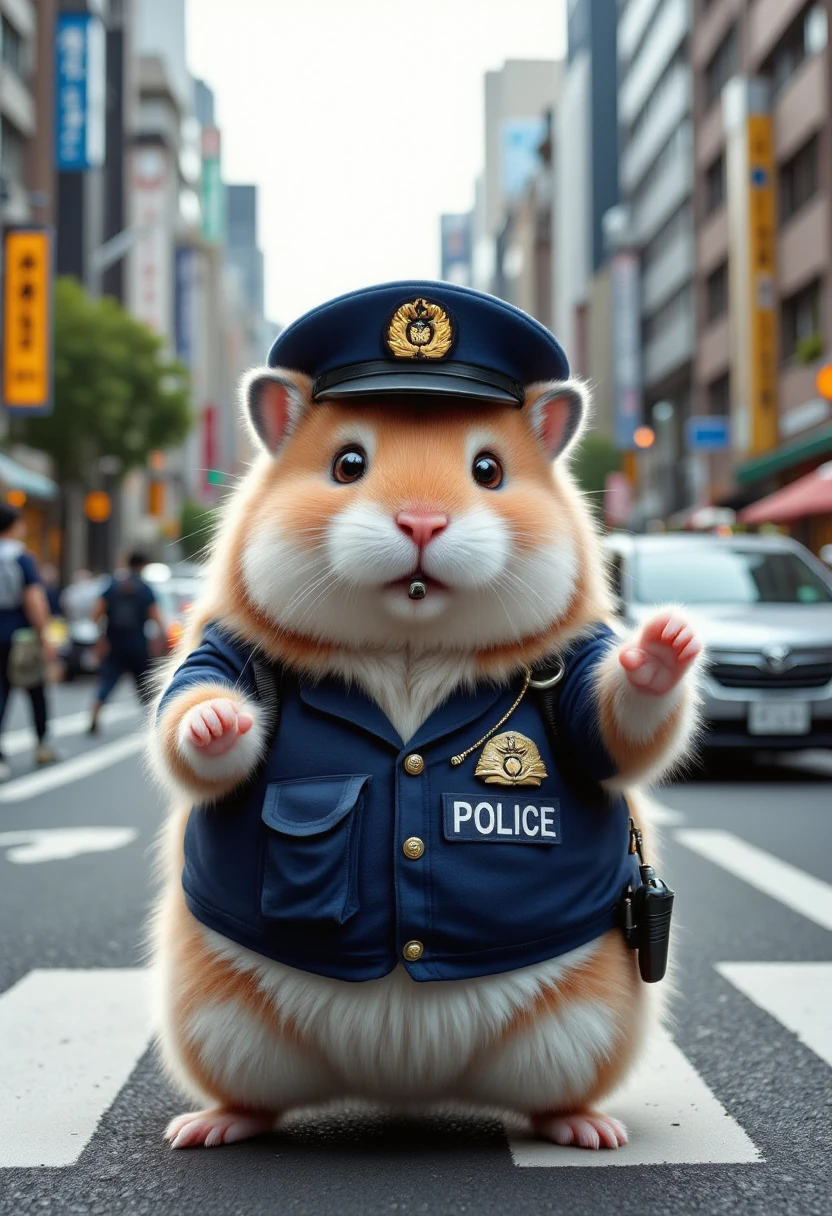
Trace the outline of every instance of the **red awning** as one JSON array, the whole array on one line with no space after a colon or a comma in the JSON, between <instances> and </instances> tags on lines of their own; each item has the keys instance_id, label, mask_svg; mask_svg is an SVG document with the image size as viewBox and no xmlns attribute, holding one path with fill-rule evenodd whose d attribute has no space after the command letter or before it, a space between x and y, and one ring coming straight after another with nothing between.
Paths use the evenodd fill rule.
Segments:
<instances>
[{"instance_id":1,"label":"red awning","mask_svg":"<svg viewBox=\"0 0 832 1216\"><path fill-rule=\"evenodd\" d=\"M740 521L749 524L776 523L783 524L810 516L832 513L832 462L828 462L812 472L744 509L739 514Z\"/></svg>"}]
</instances>

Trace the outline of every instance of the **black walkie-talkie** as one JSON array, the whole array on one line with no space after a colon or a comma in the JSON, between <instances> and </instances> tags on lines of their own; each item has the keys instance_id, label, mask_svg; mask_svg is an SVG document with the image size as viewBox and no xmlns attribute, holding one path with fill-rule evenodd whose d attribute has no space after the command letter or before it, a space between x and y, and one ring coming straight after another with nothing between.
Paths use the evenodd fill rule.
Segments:
<instances>
[{"instance_id":1,"label":"black walkie-talkie","mask_svg":"<svg viewBox=\"0 0 832 1216\"><path fill-rule=\"evenodd\" d=\"M634 890L630 886L623 895L620 907L621 927L628 946L637 949L640 974L643 981L649 983L659 982L666 974L674 893L656 875L652 867L644 863L642 834L630 818L631 853L637 852L640 860L639 871L641 885Z\"/></svg>"}]
</instances>

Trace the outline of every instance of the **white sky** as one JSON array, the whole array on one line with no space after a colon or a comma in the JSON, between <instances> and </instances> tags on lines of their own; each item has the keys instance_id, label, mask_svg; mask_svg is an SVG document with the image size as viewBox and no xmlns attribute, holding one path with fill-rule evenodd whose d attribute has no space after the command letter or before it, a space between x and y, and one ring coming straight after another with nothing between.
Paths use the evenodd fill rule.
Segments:
<instances>
[{"instance_id":1,"label":"white sky","mask_svg":"<svg viewBox=\"0 0 832 1216\"><path fill-rule=\"evenodd\" d=\"M259 242L266 258L266 306L269 319L285 324L312 306L344 291L375 282L410 277L439 277L439 214L470 209L475 178L483 164L484 73L511 58L561 58L565 47L564 0L188 0L188 49L190 70L214 89L223 143L223 173L228 182L255 182L259 187Z\"/></svg>"}]
</instances>

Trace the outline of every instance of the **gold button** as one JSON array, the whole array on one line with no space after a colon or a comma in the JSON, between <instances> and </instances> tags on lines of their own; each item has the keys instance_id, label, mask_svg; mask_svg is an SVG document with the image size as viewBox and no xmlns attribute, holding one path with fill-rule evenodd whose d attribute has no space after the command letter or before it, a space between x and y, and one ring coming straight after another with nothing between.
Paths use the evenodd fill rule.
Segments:
<instances>
[{"instance_id":1,"label":"gold button","mask_svg":"<svg viewBox=\"0 0 832 1216\"><path fill-rule=\"evenodd\" d=\"M415 939L405 944L403 951L404 958L410 962L418 961L422 956L424 949L423 944Z\"/></svg>"},{"instance_id":2,"label":"gold button","mask_svg":"<svg viewBox=\"0 0 832 1216\"><path fill-rule=\"evenodd\" d=\"M404 764L405 771L410 775L418 775L422 773L425 766L423 757L415 752L405 757Z\"/></svg>"},{"instance_id":3,"label":"gold button","mask_svg":"<svg viewBox=\"0 0 832 1216\"><path fill-rule=\"evenodd\" d=\"M403 844L402 848L404 853L407 858L415 860L421 857L426 849L424 843L419 837L409 837Z\"/></svg>"}]
</instances>

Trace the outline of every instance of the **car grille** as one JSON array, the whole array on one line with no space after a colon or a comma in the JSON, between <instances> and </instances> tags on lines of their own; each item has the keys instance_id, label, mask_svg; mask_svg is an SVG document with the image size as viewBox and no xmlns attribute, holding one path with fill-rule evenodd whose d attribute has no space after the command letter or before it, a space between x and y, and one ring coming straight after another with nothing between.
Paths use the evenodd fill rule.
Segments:
<instances>
[{"instance_id":1,"label":"car grille","mask_svg":"<svg viewBox=\"0 0 832 1216\"><path fill-rule=\"evenodd\" d=\"M820 688L832 681L832 660L820 663L799 664L779 672L767 670L746 664L715 663L709 671L715 681L724 687L731 688L766 689L775 690Z\"/></svg>"}]
</instances>

